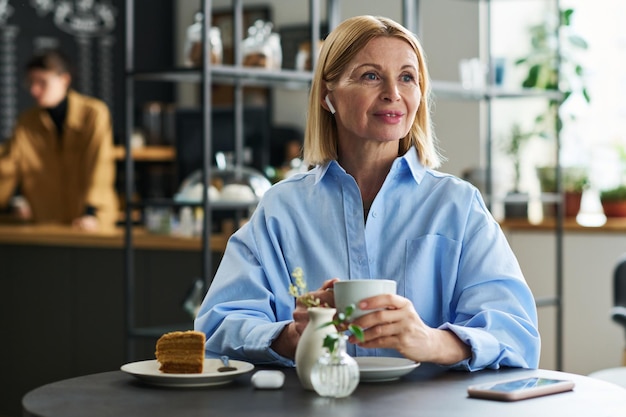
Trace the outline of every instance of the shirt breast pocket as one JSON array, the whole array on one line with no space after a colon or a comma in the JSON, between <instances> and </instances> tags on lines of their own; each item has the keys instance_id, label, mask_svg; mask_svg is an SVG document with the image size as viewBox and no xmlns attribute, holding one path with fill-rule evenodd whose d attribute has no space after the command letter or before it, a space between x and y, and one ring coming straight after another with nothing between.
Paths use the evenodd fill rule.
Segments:
<instances>
[{"instance_id":1,"label":"shirt breast pocket","mask_svg":"<svg viewBox=\"0 0 626 417\"><path fill-rule=\"evenodd\" d=\"M458 272L458 268L461 245L458 241L439 235L431 234L406 242L404 285L403 284L404 296L412 301L416 310L424 322L431 327L436 327L451 320L455 303L454 292Z\"/></svg>"}]
</instances>

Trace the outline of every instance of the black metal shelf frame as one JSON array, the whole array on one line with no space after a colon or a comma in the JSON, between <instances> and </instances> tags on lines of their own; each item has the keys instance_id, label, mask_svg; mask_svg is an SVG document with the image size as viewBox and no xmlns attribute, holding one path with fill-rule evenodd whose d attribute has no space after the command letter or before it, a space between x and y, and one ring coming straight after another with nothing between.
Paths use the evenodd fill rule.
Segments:
<instances>
[{"instance_id":1,"label":"black metal shelf frame","mask_svg":"<svg viewBox=\"0 0 626 417\"><path fill-rule=\"evenodd\" d=\"M134 202L130 204L134 208L157 207L170 207L174 208L179 207L204 207L204 202L200 201L190 201L162 198L149 198L138 202ZM234 201L222 200L210 202L210 207L212 211L223 210L246 210L255 207L258 203L258 199L247 201Z\"/></svg>"},{"instance_id":2,"label":"black metal shelf frame","mask_svg":"<svg viewBox=\"0 0 626 417\"><path fill-rule=\"evenodd\" d=\"M279 70L268 70L256 68L239 67L226 65L214 65L210 70L215 83L233 85L240 83L244 86L279 87L279 88L300 90L308 88L312 80L312 75L311 71ZM435 98L467 100L472 100L530 98L543 98L557 100L562 99L562 93L558 91L548 91L537 89L514 89L497 86L488 86L482 89L467 89L457 82L453 82L433 80L431 85ZM136 81L190 82L202 82L202 71L197 69L176 69L156 71L140 71L130 74Z\"/></svg>"},{"instance_id":3,"label":"black metal shelf frame","mask_svg":"<svg viewBox=\"0 0 626 417\"><path fill-rule=\"evenodd\" d=\"M243 167L243 116L244 112L243 87L248 86L260 86L305 89L309 87L312 77L312 72L291 71L287 70L275 71L243 67L240 53L242 40L237 36L232 37L235 62L233 66L213 65L210 61L210 43L205 41L209 38L210 25L203 25L203 55L201 69L137 70L134 61L134 42L135 0L126 0L125 43L125 151L124 167L126 175L125 192L126 201L132 201L134 178L134 164L130 150L134 119L134 83L144 81L183 82L193 82L201 84L203 117L202 184L211 184L212 126L211 114L212 98L211 87L213 83L234 85L234 111L235 167ZM144 204L126 204L124 267L125 281L125 331L127 338L127 360L132 360L134 345L133 341L137 338L155 337L175 327L169 326L136 327L135 302L136 292L134 274L135 263L133 250L132 217L133 209ZM204 208L203 230L207 231L211 230L213 210L232 210L239 211L250 208L251 204L232 202L210 202L205 189L202 203L192 203L150 200L146 203L175 207L187 205L199 206ZM210 233L204 232L202 236L202 278L206 286L210 285L212 266L210 243ZM309 5L312 46L320 39L320 0L309 0ZM233 26L233 33L243 33L243 0L232 0ZM328 0L329 22L338 23L338 0ZM202 0L202 10L205 16L212 14L212 0ZM311 60L314 68L318 56L311 50ZM404 0L406 4L411 0Z\"/></svg>"}]
</instances>

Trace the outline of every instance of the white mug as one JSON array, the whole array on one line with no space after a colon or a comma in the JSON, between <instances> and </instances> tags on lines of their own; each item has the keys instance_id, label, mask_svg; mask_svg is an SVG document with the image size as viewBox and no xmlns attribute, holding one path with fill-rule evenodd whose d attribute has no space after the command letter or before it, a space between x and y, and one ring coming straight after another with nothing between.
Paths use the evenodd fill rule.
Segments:
<instances>
[{"instance_id":1,"label":"white mug","mask_svg":"<svg viewBox=\"0 0 626 417\"><path fill-rule=\"evenodd\" d=\"M376 310L359 310L358 303L363 299L382 294L396 294L396 282L392 280L382 279L357 279L355 280L338 281L334 283L334 294L335 306L338 312L344 312L349 305L354 304L355 308L351 318L351 320Z\"/></svg>"}]
</instances>

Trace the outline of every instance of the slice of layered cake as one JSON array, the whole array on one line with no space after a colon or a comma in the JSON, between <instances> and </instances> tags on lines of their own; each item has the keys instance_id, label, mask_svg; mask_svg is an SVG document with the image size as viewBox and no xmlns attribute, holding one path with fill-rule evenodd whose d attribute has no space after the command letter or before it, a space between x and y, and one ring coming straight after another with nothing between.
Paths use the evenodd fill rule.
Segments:
<instances>
[{"instance_id":1,"label":"slice of layered cake","mask_svg":"<svg viewBox=\"0 0 626 417\"><path fill-rule=\"evenodd\" d=\"M183 374L202 373L205 353L205 334L202 332L189 330L191 331L178 331L167 333L160 337L156 345L156 358L160 364L159 370L164 373L179 373Z\"/></svg>"}]
</instances>

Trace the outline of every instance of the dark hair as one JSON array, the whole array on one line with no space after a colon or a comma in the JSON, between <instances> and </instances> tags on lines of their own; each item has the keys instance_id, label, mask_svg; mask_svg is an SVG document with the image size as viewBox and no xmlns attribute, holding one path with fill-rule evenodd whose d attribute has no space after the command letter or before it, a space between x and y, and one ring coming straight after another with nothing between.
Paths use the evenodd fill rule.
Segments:
<instances>
[{"instance_id":1,"label":"dark hair","mask_svg":"<svg viewBox=\"0 0 626 417\"><path fill-rule=\"evenodd\" d=\"M58 49L48 49L46 50L42 50L36 53L26 64L26 72L33 70L44 70L53 71L59 74L67 73L72 74L71 62L67 55Z\"/></svg>"}]
</instances>

